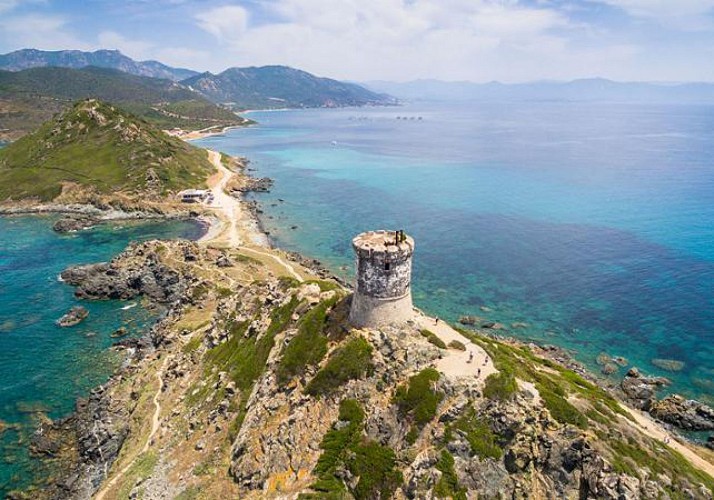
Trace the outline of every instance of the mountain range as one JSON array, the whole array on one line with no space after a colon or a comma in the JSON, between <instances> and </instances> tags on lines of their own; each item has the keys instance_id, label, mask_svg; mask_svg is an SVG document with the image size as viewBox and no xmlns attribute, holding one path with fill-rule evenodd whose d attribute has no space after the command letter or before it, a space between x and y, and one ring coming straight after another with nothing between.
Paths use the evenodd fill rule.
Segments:
<instances>
[{"instance_id":1,"label":"mountain range","mask_svg":"<svg viewBox=\"0 0 714 500\"><path fill-rule=\"evenodd\" d=\"M444 100L461 101L469 100L484 101L524 101L528 100L555 101L598 101L633 102L714 103L714 83L682 83L618 82L601 78L592 78L561 82L550 81L514 84L505 84L500 82L478 83L465 81L451 82L430 79L405 82L372 81L364 85L377 92L385 92L407 100Z\"/></svg>"},{"instance_id":2,"label":"mountain range","mask_svg":"<svg viewBox=\"0 0 714 500\"><path fill-rule=\"evenodd\" d=\"M116 69L134 75L166 79L177 81L189 78L199 72L187 69L170 67L157 61L136 61L124 55L117 50L99 50L92 52L88 52L76 50L46 51L34 49L22 49L0 56L0 69L11 71L18 71L31 68L52 66L56 67L77 68L92 66Z\"/></svg>"},{"instance_id":3,"label":"mountain range","mask_svg":"<svg viewBox=\"0 0 714 500\"><path fill-rule=\"evenodd\" d=\"M230 68L219 74L205 73L183 80L181 83L198 92L215 102L219 102L243 109L330 107L373 105L388 105L397 103L396 99L384 94L372 92L357 84L341 82L333 79L317 77L307 72L283 66L264 66L265 67Z\"/></svg>"},{"instance_id":4,"label":"mountain range","mask_svg":"<svg viewBox=\"0 0 714 500\"><path fill-rule=\"evenodd\" d=\"M370 91L359 85L316 76L300 70L282 66L231 68L218 74L201 73L181 68L174 68L155 61L136 61L114 50L101 50L93 52L24 49L0 56L0 140L14 140L32 130L55 113L64 110L76 100L93 97L119 105L165 129L176 128L187 130L217 129L253 123L234 114L233 110L288 108L361 106L366 105L393 105L398 101L390 96Z\"/></svg>"}]
</instances>

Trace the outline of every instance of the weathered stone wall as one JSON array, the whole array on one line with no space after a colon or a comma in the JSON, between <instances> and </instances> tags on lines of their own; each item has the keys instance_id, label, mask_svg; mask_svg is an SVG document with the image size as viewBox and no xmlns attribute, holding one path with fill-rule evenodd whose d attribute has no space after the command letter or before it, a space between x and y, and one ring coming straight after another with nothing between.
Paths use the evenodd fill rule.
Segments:
<instances>
[{"instance_id":1,"label":"weathered stone wall","mask_svg":"<svg viewBox=\"0 0 714 500\"><path fill-rule=\"evenodd\" d=\"M399 242L394 231L376 231L359 234L352 242L356 255L356 285L349 319L354 325L375 327L393 323L402 323L412 317L411 286L411 273L414 242L412 238L408 237Z\"/></svg>"},{"instance_id":2,"label":"weathered stone wall","mask_svg":"<svg viewBox=\"0 0 714 500\"><path fill-rule=\"evenodd\" d=\"M352 325L359 327L377 327L392 324L402 324L412 318L413 312L411 293L410 292L399 298L393 299L389 298L385 299L374 298L358 293L353 294L349 320Z\"/></svg>"}]
</instances>

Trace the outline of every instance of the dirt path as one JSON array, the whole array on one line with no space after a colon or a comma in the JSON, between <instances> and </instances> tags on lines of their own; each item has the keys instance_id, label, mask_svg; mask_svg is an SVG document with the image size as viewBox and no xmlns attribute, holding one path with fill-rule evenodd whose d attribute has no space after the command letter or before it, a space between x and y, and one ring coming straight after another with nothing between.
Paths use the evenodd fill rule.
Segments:
<instances>
[{"instance_id":1,"label":"dirt path","mask_svg":"<svg viewBox=\"0 0 714 500\"><path fill-rule=\"evenodd\" d=\"M216 181L212 178L209 184L213 184L210 188L213 194L214 200L211 205L222 224L217 234L212 234L210 230L207 238L214 242L222 242L233 248L240 246L243 242L239 230L239 224L243 218L243 213L241 209L240 202L235 198L226 193L225 189L229 181L234 174L221 163L221 154L215 151L208 150L209 159L216 168L220 174L220 178Z\"/></svg>"},{"instance_id":2,"label":"dirt path","mask_svg":"<svg viewBox=\"0 0 714 500\"><path fill-rule=\"evenodd\" d=\"M429 317L418 311L415 319L419 328L428 330L434 333L448 345L452 341L456 340L466 346L466 351L449 348L446 353L436 364L436 368L445 375L452 378L465 377L473 377L481 383L490 375L497 372L492 360L480 346L474 344L460 334L447 323L443 321L437 321L436 318Z\"/></svg>"},{"instance_id":3,"label":"dirt path","mask_svg":"<svg viewBox=\"0 0 714 500\"><path fill-rule=\"evenodd\" d=\"M94 500L103 500L108 491L123 477L141 455L147 452L152 443L154 437L159 428L160 423L161 405L159 401L163 386L163 374L169 358L167 356L156 374L159 384L158 388L153 398L153 402L155 409L152 419L152 423L150 432L142 448L127 465L123 468L108 482L104 486L96 495Z\"/></svg>"},{"instance_id":4,"label":"dirt path","mask_svg":"<svg viewBox=\"0 0 714 500\"><path fill-rule=\"evenodd\" d=\"M650 417L621 403L621 405L635 420L635 422L628 420L631 424L647 435L657 440L661 441L663 445L667 446L683 455L692 465L705 472L714 478L714 464L706 460L688 447L678 441L657 422Z\"/></svg>"},{"instance_id":5,"label":"dirt path","mask_svg":"<svg viewBox=\"0 0 714 500\"><path fill-rule=\"evenodd\" d=\"M263 251L248 247L239 247L240 251L250 253L262 255L272 259L273 260L286 270L289 275L297 280L297 281L302 282L304 281L303 277L295 271L295 268L289 263L276 254Z\"/></svg>"}]
</instances>

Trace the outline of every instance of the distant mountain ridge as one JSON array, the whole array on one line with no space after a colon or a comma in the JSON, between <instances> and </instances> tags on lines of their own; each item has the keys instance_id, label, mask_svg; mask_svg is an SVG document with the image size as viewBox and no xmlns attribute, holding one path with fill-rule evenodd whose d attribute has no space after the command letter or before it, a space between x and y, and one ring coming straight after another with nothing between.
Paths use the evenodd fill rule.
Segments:
<instances>
[{"instance_id":1,"label":"distant mountain ridge","mask_svg":"<svg viewBox=\"0 0 714 500\"><path fill-rule=\"evenodd\" d=\"M633 102L714 103L714 83L692 83L670 84L642 82L618 82L602 78L577 79L569 82L542 82L507 84L498 82L478 83L465 81L451 82L436 80L417 80L403 83L397 82L375 81L363 84L376 92L386 92L402 99L415 100L473 100L506 101L541 100L562 101L610 101Z\"/></svg>"},{"instance_id":2,"label":"distant mountain ridge","mask_svg":"<svg viewBox=\"0 0 714 500\"><path fill-rule=\"evenodd\" d=\"M389 95L373 92L359 85L315 76L304 71L284 66L264 66L262 67L230 68L218 74L208 72L183 80L181 83L201 93L214 102L231 104L240 109L254 109L358 106L369 105L392 105L398 102Z\"/></svg>"},{"instance_id":3,"label":"distant mountain ridge","mask_svg":"<svg viewBox=\"0 0 714 500\"><path fill-rule=\"evenodd\" d=\"M0 69L10 71L18 71L31 68L52 66L78 69L89 66L116 69L134 75L168 79L175 81L183 80L199 73L188 69L171 67L157 61L136 61L126 56L117 50L99 50L92 52L73 50L47 51L32 49L22 49L6 54L0 55Z\"/></svg>"}]
</instances>

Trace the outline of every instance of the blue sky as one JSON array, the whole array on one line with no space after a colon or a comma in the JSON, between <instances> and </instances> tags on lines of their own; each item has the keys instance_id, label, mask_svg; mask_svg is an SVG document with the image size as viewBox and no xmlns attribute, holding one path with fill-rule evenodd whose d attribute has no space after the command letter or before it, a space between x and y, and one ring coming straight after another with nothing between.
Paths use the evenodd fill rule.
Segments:
<instances>
[{"instance_id":1,"label":"blue sky","mask_svg":"<svg viewBox=\"0 0 714 500\"><path fill-rule=\"evenodd\" d=\"M422 78L455 80L520 82L547 79L564 80L596 76L629 81L714 81L714 0L245 0L241 1L173 0L0 0L0 53L29 47L49 50L115 48L136 59L156 59L168 64L216 72L232 66L285 64L325 76L361 81L382 79L400 81Z\"/></svg>"}]
</instances>

